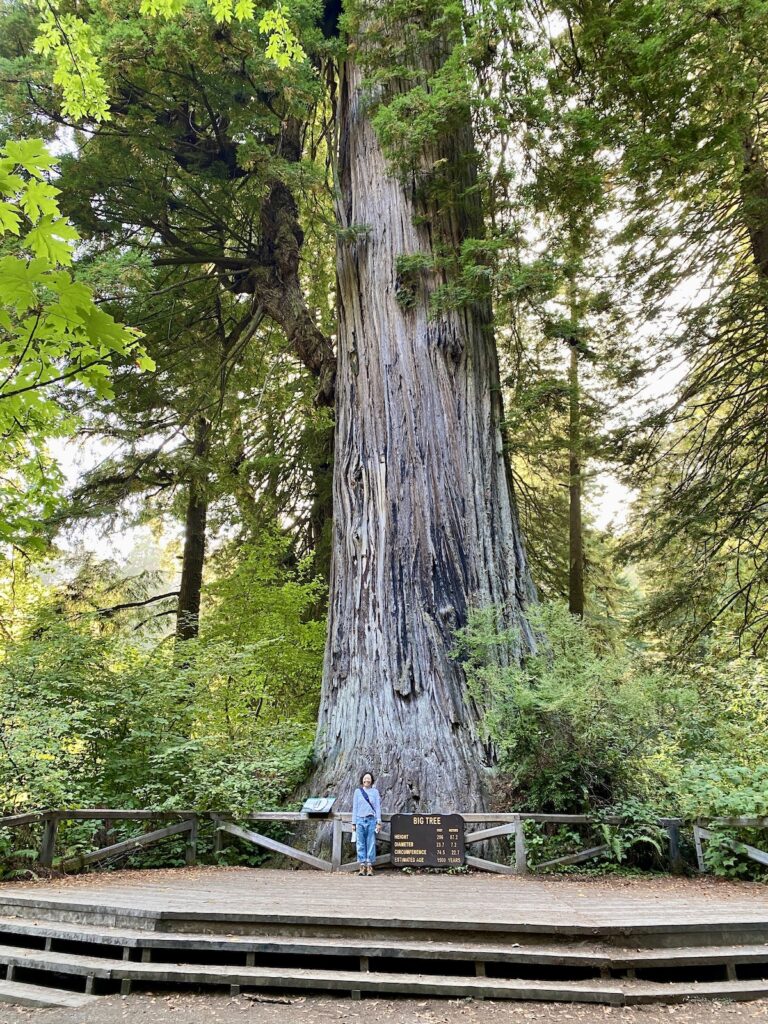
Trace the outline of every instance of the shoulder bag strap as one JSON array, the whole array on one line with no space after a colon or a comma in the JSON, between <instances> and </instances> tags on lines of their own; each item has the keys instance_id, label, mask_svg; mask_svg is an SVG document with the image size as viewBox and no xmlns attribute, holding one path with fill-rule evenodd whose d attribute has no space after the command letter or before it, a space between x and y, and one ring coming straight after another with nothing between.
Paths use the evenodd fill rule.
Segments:
<instances>
[{"instance_id":1,"label":"shoulder bag strap","mask_svg":"<svg viewBox=\"0 0 768 1024\"><path fill-rule=\"evenodd\" d=\"M374 813L374 817L376 816L376 812L371 801L366 792L364 788L360 787L359 791L371 809Z\"/></svg>"}]
</instances>

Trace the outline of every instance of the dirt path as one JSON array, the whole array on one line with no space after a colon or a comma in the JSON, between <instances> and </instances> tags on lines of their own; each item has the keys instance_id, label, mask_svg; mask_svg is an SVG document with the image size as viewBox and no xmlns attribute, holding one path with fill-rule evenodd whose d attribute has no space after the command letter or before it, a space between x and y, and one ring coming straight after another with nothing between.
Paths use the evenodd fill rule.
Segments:
<instances>
[{"instance_id":1,"label":"dirt path","mask_svg":"<svg viewBox=\"0 0 768 1024\"><path fill-rule=\"evenodd\" d=\"M178 1024L351 1024L522 1024L533 1021L543 1024L686 1024L754 1024L768 1022L768 999L752 1002L694 1002L678 1005L623 1008L561 1004L431 1000L427 1001L366 999L362 1001L324 996L298 997L280 1002L262 1001L263 997L192 995L143 995L104 998L84 1009L44 1010L0 1006L0 1024Z\"/></svg>"}]
</instances>

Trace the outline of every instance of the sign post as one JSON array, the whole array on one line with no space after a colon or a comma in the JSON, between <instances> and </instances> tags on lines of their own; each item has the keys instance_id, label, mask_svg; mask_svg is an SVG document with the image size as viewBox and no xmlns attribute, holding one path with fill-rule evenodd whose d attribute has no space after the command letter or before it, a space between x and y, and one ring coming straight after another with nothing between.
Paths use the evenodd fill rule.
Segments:
<instances>
[{"instance_id":1,"label":"sign post","mask_svg":"<svg viewBox=\"0 0 768 1024\"><path fill-rule=\"evenodd\" d=\"M445 868L459 866L465 864L464 820L459 814L426 814L414 815L396 814L391 817L391 856L393 865L403 867L428 867Z\"/></svg>"}]
</instances>

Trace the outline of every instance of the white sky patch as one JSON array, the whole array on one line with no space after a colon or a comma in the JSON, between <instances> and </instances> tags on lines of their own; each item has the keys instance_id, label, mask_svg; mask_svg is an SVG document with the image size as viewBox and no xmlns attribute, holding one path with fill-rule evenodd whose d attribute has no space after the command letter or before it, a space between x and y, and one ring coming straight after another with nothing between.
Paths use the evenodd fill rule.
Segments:
<instances>
[{"instance_id":1,"label":"white sky patch","mask_svg":"<svg viewBox=\"0 0 768 1024\"><path fill-rule=\"evenodd\" d=\"M632 503L637 494L636 490L629 488L613 474L606 471L591 475L587 485L586 502L587 508L596 528L602 531L609 531L613 533L621 533L628 526L628 518Z\"/></svg>"},{"instance_id":2,"label":"white sky patch","mask_svg":"<svg viewBox=\"0 0 768 1024\"><path fill-rule=\"evenodd\" d=\"M95 522L79 523L57 535L57 546L65 552L74 554L79 551L95 554L99 559L112 560L124 566L130 574L146 571L158 571L167 548L181 539L183 532L182 526L165 522L151 526L146 524L132 525L124 523L116 529L113 524L106 525ZM109 446L95 439L53 439L48 443L50 453L57 461L65 477L65 491L73 490L86 474L111 454Z\"/></svg>"}]
</instances>

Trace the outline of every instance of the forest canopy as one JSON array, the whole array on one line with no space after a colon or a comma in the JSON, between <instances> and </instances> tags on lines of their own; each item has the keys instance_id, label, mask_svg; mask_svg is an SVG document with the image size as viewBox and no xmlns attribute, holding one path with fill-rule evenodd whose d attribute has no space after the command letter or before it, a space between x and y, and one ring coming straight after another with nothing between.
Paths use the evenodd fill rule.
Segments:
<instances>
[{"instance_id":1,"label":"forest canopy","mask_svg":"<svg viewBox=\"0 0 768 1024\"><path fill-rule=\"evenodd\" d=\"M6 0L0 12L0 785L3 813L58 806L273 809L310 790L348 795L360 762L375 768L394 809L425 809L442 787L462 805L567 813L621 813L646 824L657 816L768 815L768 134L768 1L696 0L551 3L547 0L353 0L340 6L315 0L93 0L45 4ZM740 874L752 869L714 842L708 855L716 870Z\"/></svg>"}]
</instances>

